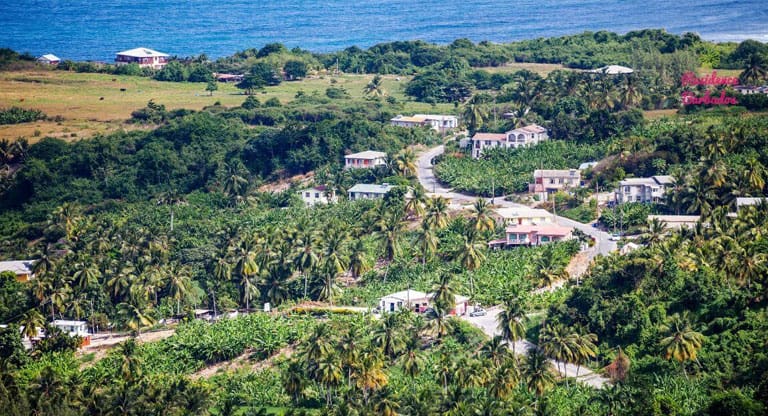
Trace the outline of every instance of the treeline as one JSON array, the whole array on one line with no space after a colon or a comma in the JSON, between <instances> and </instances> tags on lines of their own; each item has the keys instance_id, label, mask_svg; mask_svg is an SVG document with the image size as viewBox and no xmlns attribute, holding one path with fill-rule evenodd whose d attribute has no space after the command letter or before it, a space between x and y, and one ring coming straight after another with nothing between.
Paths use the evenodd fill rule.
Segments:
<instances>
[{"instance_id":1,"label":"treeline","mask_svg":"<svg viewBox=\"0 0 768 416\"><path fill-rule=\"evenodd\" d=\"M350 115L340 111L318 112L285 107L224 109L218 108L196 113L182 110L169 112L161 105L150 103L148 107L133 114L138 120L165 123L152 132L123 132L70 143L58 139L46 138L24 149L24 157L15 159L20 168L2 176L2 205L6 208L38 203L44 204L77 201L84 204L97 203L105 199L139 200L170 190L186 193L214 186L225 179L228 169L233 168L242 176L257 181L303 173L323 167L336 171L340 170L344 153L372 149L386 151L393 155L407 145L433 142L437 137L425 130L410 130L393 128L364 117L358 111ZM248 129L243 121L259 125L276 125L272 128ZM278 120L265 122L266 110Z\"/></svg>"}]
</instances>

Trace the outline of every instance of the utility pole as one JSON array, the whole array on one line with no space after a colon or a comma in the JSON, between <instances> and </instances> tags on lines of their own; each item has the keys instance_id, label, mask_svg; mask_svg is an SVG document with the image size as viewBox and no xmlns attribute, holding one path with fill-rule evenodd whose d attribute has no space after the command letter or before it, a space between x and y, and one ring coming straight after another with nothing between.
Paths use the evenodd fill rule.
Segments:
<instances>
[{"instance_id":1,"label":"utility pole","mask_svg":"<svg viewBox=\"0 0 768 416\"><path fill-rule=\"evenodd\" d=\"M492 185L492 193L491 204L494 205L495 203L495 179L492 175L491 179Z\"/></svg>"}]
</instances>

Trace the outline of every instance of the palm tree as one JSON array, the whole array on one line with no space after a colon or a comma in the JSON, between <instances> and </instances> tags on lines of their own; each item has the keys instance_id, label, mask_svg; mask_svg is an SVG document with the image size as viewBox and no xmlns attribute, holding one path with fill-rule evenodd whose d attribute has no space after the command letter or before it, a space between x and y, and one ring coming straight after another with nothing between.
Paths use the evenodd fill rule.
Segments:
<instances>
[{"instance_id":1,"label":"palm tree","mask_svg":"<svg viewBox=\"0 0 768 416\"><path fill-rule=\"evenodd\" d=\"M540 396L555 383L555 378L553 371L552 364L544 353L538 348L535 347L528 350L523 369L526 385L530 391L532 391L538 396Z\"/></svg>"},{"instance_id":2,"label":"palm tree","mask_svg":"<svg viewBox=\"0 0 768 416\"><path fill-rule=\"evenodd\" d=\"M580 367L590 359L595 359L597 350L596 344L597 340L597 335L593 333L587 333L586 331L582 331L574 338L575 346L576 347L575 352L574 360L577 365L576 376L578 379Z\"/></svg>"},{"instance_id":3,"label":"palm tree","mask_svg":"<svg viewBox=\"0 0 768 416\"><path fill-rule=\"evenodd\" d=\"M45 327L45 319L41 313L36 309L30 309L24 314L18 324L23 327L22 336L29 338L30 340L35 337L37 337L40 329Z\"/></svg>"},{"instance_id":4,"label":"palm tree","mask_svg":"<svg viewBox=\"0 0 768 416\"><path fill-rule=\"evenodd\" d=\"M342 369L341 360L338 354L334 351L330 351L319 358L317 364L318 382L324 387L326 395L326 406L330 408L333 401L333 389L340 384L342 377Z\"/></svg>"},{"instance_id":5,"label":"palm tree","mask_svg":"<svg viewBox=\"0 0 768 416\"><path fill-rule=\"evenodd\" d=\"M741 83L745 85L757 85L761 80L765 79L767 75L765 58L758 53L752 53L745 63L745 68L739 77Z\"/></svg>"},{"instance_id":6,"label":"palm tree","mask_svg":"<svg viewBox=\"0 0 768 416\"><path fill-rule=\"evenodd\" d=\"M426 364L426 360L424 356L421 352L421 341L415 333L407 337L404 344L402 352L400 356L399 361L402 365L405 374L412 378L416 377L424 368Z\"/></svg>"},{"instance_id":7,"label":"palm tree","mask_svg":"<svg viewBox=\"0 0 768 416\"><path fill-rule=\"evenodd\" d=\"M456 292L451 283L452 275L448 273L441 273L438 279L438 281L433 284L433 295L431 300L434 306L434 309L439 309L446 312L449 312L455 308L455 300Z\"/></svg>"},{"instance_id":8,"label":"palm tree","mask_svg":"<svg viewBox=\"0 0 768 416\"><path fill-rule=\"evenodd\" d=\"M177 304L177 315L180 314L180 306L181 300L187 297L191 289L191 269L187 266L179 266L178 264L172 263L164 271L167 276L167 285L168 291Z\"/></svg>"},{"instance_id":9,"label":"palm tree","mask_svg":"<svg viewBox=\"0 0 768 416\"><path fill-rule=\"evenodd\" d=\"M473 227L476 232L481 233L488 231L493 231L495 227L495 221L492 216L492 211L489 203L484 198L477 198L473 207L474 210L472 220Z\"/></svg>"},{"instance_id":10,"label":"palm tree","mask_svg":"<svg viewBox=\"0 0 768 416\"><path fill-rule=\"evenodd\" d=\"M695 331L691 328L687 312L682 315L677 313L671 316L668 324L663 326L661 329L669 335L661 340L661 345L665 352L665 359L675 359L680 363L687 378L684 363L687 361L696 360L698 351L702 348L704 337L701 333Z\"/></svg>"},{"instance_id":11,"label":"palm tree","mask_svg":"<svg viewBox=\"0 0 768 416\"><path fill-rule=\"evenodd\" d=\"M363 89L364 96L376 98L387 96L387 91L383 88L383 78L377 74L373 78Z\"/></svg>"},{"instance_id":12,"label":"palm tree","mask_svg":"<svg viewBox=\"0 0 768 416\"><path fill-rule=\"evenodd\" d=\"M416 236L417 243L423 266L425 266L427 261L433 258L437 250L439 240L435 232L428 221L425 219L421 224Z\"/></svg>"},{"instance_id":13,"label":"palm tree","mask_svg":"<svg viewBox=\"0 0 768 416\"><path fill-rule=\"evenodd\" d=\"M166 192L159 195L157 199L157 205L166 205L169 207L170 215L170 231L173 232L174 228L174 206L179 205L186 203L185 198L175 190L171 190Z\"/></svg>"},{"instance_id":14,"label":"palm tree","mask_svg":"<svg viewBox=\"0 0 768 416\"><path fill-rule=\"evenodd\" d=\"M496 318L499 331L503 340L511 344L513 352L516 355L516 342L525 338L525 323L528 319L520 302L516 299L509 299L506 300L500 312Z\"/></svg>"},{"instance_id":15,"label":"palm tree","mask_svg":"<svg viewBox=\"0 0 768 416\"><path fill-rule=\"evenodd\" d=\"M408 218L414 217L419 218L423 216L426 212L425 208L429 202L425 189L420 185L416 185L412 190L411 194L411 198L406 201L404 209L408 214Z\"/></svg>"},{"instance_id":16,"label":"palm tree","mask_svg":"<svg viewBox=\"0 0 768 416\"><path fill-rule=\"evenodd\" d=\"M472 136L484 123L488 116L488 111L486 107L486 95L475 95L465 103L462 115L463 119L469 131L469 135Z\"/></svg>"},{"instance_id":17,"label":"palm tree","mask_svg":"<svg viewBox=\"0 0 768 416\"><path fill-rule=\"evenodd\" d=\"M394 164L395 169L398 174L406 178L411 178L416 176L417 170L416 162L417 158L413 150L409 148L407 148L402 151L395 157Z\"/></svg>"},{"instance_id":18,"label":"palm tree","mask_svg":"<svg viewBox=\"0 0 768 416\"><path fill-rule=\"evenodd\" d=\"M549 324L543 328L539 338L539 345L543 353L549 357L555 359L559 372L560 362L567 363L575 361L577 345L576 342L577 334L570 333L566 327L560 324Z\"/></svg>"},{"instance_id":19,"label":"palm tree","mask_svg":"<svg viewBox=\"0 0 768 416\"><path fill-rule=\"evenodd\" d=\"M458 260L460 264L465 270L472 271L480 267L485 259L485 256L481 250L484 244L473 241L475 236L474 231L470 231L470 237L462 236L463 240L463 243L454 254L454 259Z\"/></svg>"},{"instance_id":20,"label":"palm tree","mask_svg":"<svg viewBox=\"0 0 768 416\"><path fill-rule=\"evenodd\" d=\"M141 328L154 324L154 319L143 310L140 305L136 305L124 302L117 305L118 315L120 318L128 328L136 332L139 337L141 334Z\"/></svg>"},{"instance_id":21,"label":"palm tree","mask_svg":"<svg viewBox=\"0 0 768 416\"><path fill-rule=\"evenodd\" d=\"M386 313L382 319L380 319L376 328L373 333L372 344L380 348L385 355L389 357L394 357L399 351L402 346L402 337L400 333L400 318L399 314L393 313Z\"/></svg>"},{"instance_id":22,"label":"palm tree","mask_svg":"<svg viewBox=\"0 0 768 416\"><path fill-rule=\"evenodd\" d=\"M447 226L449 217L448 208L448 203L446 199L442 197L438 197L436 198L431 198L427 208L427 214L426 219L434 229L441 229Z\"/></svg>"},{"instance_id":23,"label":"palm tree","mask_svg":"<svg viewBox=\"0 0 768 416\"><path fill-rule=\"evenodd\" d=\"M483 343L479 351L479 355L483 358L491 362L494 366L499 367L504 362L505 362L510 355L509 350L505 344L505 340L503 336L497 335Z\"/></svg>"},{"instance_id":24,"label":"palm tree","mask_svg":"<svg viewBox=\"0 0 768 416\"><path fill-rule=\"evenodd\" d=\"M657 218L653 218L646 227L646 231L643 235L643 240L652 248L658 245L662 241L663 237L666 232L667 228L666 222Z\"/></svg>"},{"instance_id":25,"label":"palm tree","mask_svg":"<svg viewBox=\"0 0 768 416\"><path fill-rule=\"evenodd\" d=\"M629 108L634 107L639 104L642 98L642 94L637 84L635 75L625 75L619 88L620 93L619 103L625 108Z\"/></svg>"},{"instance_id":26,"label":"palm tree","mask_svg":"<svg viewBox=\"0 0 768 416\"><path fill-rule=\"evenodd\" d=\"M371 269L371 262L368 256L364 242L362 239L358 239L350 246L349 269L353 278L357 279L357 278Z\"/></svg>"},{"instance_id":27,"label":"palm tree","mask_svg":"<svg viewBox=\"0 0 768 416\"><path fill-rule=\"evenodd\" d=\"M312 231L306 223L297 223L296 255L293 262L301 273L304 279L304 299L307 299L308 272L314 268L319 263L319 258L316 249L316 239Z\"/></svg>"}]
</instances>

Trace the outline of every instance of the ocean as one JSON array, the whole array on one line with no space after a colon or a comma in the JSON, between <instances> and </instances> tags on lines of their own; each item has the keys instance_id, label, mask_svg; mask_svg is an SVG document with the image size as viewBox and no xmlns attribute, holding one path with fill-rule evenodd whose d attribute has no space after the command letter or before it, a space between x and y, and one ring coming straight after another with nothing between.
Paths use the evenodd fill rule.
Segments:
<instances>
[{"instance_id":1,"label":"ocean","mask_svg":"<svg viewBox=\"0 0 768 416\"><path fill-rule=\"evenodd\" d=\"M186 0L6 0L0 2L0 46L38 55L52 53L63 59L113 61L115 52L141 46L180 56L205 54L210 58L226 56L247 48L259 48L269 42L280 42L291 48L296 46L315 52L330 52L353 46L365 48L381 42L416 39L442 44L461 38L479 41L503 42L603 30L621 33L642 28L662 28L671 33L697 32L704 39L718 41L739 41L749 38L768 42L768 5L765 1L687 0L671 1L649 0L464 0L460 1L440 0L403 1L399 0L332 0L316 1L294 0Z\"/></svg>"}]
</instances>

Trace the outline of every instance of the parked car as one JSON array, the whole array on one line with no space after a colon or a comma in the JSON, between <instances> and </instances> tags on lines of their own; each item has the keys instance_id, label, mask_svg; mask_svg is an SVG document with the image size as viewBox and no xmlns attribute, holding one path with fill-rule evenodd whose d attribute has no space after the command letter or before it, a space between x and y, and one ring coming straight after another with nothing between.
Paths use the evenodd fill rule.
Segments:
<instances>
[{"instance_id":1,"label":"parked car","mask_svg":"<svg viewBox=\"0 0 768 416\"><path fill-rule=\"evenodd\" d=\"M485 316L487 313L485 309L478 307L471 312L469 314L470 317L474 317Z\"/></svg>"},{"instance_id":2,"label":"parked car","mask_svg":"<svg viewBox=\"0 0 768 416\"><path fill-rule=\"evenodd\" d=\"M621 240L621 234L618 233L614 233L610 235L609 238L610 241L617 241Z\"/></svg>"}]
</instances>

